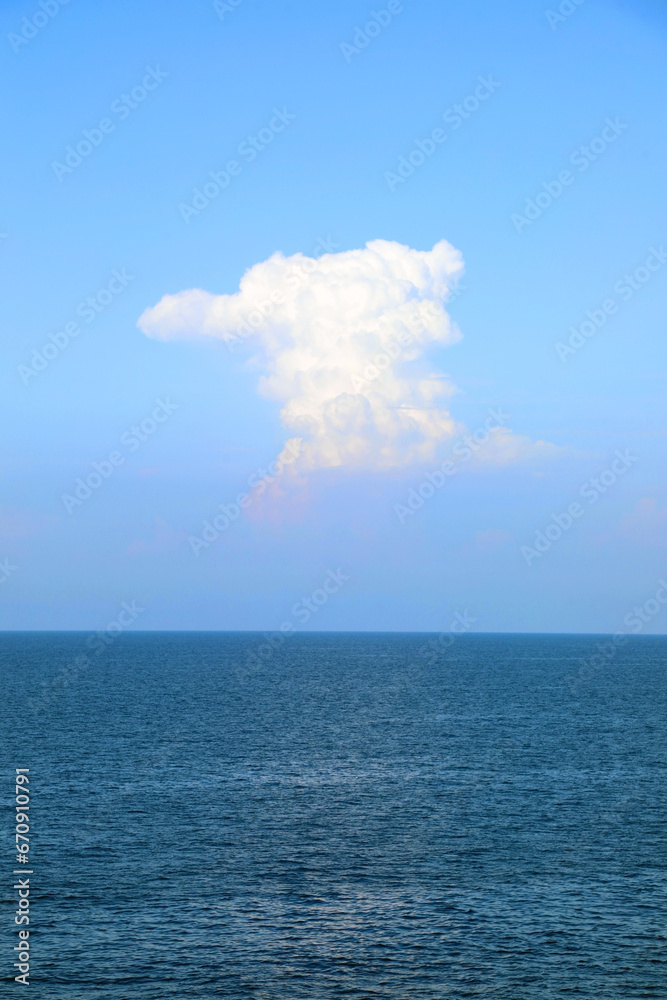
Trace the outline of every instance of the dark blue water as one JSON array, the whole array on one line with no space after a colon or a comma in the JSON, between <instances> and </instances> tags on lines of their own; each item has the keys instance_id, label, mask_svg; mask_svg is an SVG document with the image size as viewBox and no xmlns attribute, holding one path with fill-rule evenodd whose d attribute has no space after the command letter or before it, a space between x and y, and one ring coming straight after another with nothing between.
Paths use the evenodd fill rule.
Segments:
<instances>
[{"instance_id":1,"label":"dark blue water","mask_svg":"<svg viewBox=\"0 0 667 1000\"><path fill-rule=\"evenodd\" d=\"M294 635L262 660L248 660L263 639L251 634L123 634L101 653L86 653L86 634L2 634L0 638L3 709L3 976L7 995L20 995L13 977L13 768L30 767L32 828L31 995L46 998L133 1000L226 997L264 1000L486 998L663 998L667 996L666 877L667 638L638 638L586 667L600 638L538 636L464 636L432 657L422 635Z\"/></svg>"}]
</instances>

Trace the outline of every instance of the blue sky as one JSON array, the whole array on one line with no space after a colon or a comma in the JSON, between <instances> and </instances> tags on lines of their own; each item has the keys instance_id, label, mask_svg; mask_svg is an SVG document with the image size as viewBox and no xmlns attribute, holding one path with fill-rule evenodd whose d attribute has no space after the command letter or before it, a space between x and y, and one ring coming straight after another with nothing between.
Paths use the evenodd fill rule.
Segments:
<instances>
[{"instance_id":1,"label":"blue sky","mask_svg":"<svg viewBox=\"0 0 667 1000\"><path fill-rule=\"evenodd\" d=\"M302 626L319 629L442 630L459 611L480 631L611 632L655 594L667 572L664 408L667 211L666 4L586 0L556 21L558 6L532 2L450 4L407 0L366 34L364 26L388 5L297 3L120 2L110 6L44 0L50 16L35 3L5 2L0 17L0 71L10 100L3 103L2 209L4 469L0 524L0 627L24 629L98 629L116 617L124 600L144 608L135 628L277 629L333 570L350 578ZM462 288L445 306L463 338L428 345L419 363L457 387L443 404L459 430L437 442L437 458L414 461L399 453L385 469L372 462L312 463L253 499L206 548L192 551L205 523L241 494L292 438L277 400L257 392L263 364L245 346L232 352L218 335L155 339L136 323L166 296L194 289L232 297L244 273L280 251L286 258L358 251L375 239L427 252L444 239L463 256ZM491 408L500 407L519 447L514 461L461 461L456 473L407 516L400 509L466 433L482 428ZM239 164L225 189L185 222L182 206L232 159ZM447 137L400 183L391 175L439 127ZM62 501L112 453L111 470L79 505ZM583 510L532 557L536 537L576 502ZM562 360L557 350L591 312L600 326ZM75 322L78 332L36 372L35 354ZM84 129L98 143L65 173L66 150L85 140ZM643 632L665 632L663 608L646 616ZM580 491L601 473L608 484L591 503ZM244 143L262 133L266 142L251 161ZM475 107L480 78L494 83ZM359 27L369 44L350 52ZM467 100L468 118L452 110Z\"/></svg>"}]
</instances>

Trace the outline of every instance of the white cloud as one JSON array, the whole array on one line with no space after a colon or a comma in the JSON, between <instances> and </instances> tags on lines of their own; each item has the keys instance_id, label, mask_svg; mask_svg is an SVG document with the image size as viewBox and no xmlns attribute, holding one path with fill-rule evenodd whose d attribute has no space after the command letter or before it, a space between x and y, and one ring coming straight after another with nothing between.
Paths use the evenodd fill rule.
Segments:
<instances>
[{"instance_id":1,"label":"white cloud","mask_svg":"<svg viewBox=\"0 0 667 1000\"><path fill-rule=\"evenodd\" d=\"M281 419L299 453L298 466L301 470L341 466L363 469L389 469L433 462L465 428L454 420L442 402L457 391L447 377L429 366L424 355L431 346L451 346L462 337L443 306L463 273L462 255L443 239L429 251L418 251L392 241L374 240L362 249L307 258L300 253L287 258L279 252L245 272L238 293L218 295L195 289L164 296L156 306L145 311L137 324L147 336L163 340L202 336L218 337L234 350L246 340L255 350L253 361L265 371L259 381L259 393L282 404ZM501 451L515 459L530 453L531 443L507 433Z\"/></svg>"}]
</instances>

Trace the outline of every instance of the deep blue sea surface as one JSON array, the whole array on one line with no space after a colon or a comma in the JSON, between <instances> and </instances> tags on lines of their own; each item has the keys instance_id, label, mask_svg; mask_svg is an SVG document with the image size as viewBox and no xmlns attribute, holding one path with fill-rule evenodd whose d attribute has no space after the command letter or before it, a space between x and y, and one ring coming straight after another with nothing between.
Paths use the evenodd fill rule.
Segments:
<instances>
[{"instance_id":1,"label":"deep blue sea surface","mask_svg":"<svg viewBox=\"0 0 667 1000\"><path fill-rule=\"evenodd\" d=\"M44 1000L182 1000L217 997L298 1000L337 998L535 1000L554 998L667 998L667 638L636 637L606 655L595 654L602 637L462 635L450 647L423 648L432 636L400 634L299 634L253 658L264 639L252 633L124 633L100 653L84 633L0 634L3 705L3 991L15 997L27 988L13 982L14 767L30 767L31 823L31 995Z\"/></svg>"}]
</instances>

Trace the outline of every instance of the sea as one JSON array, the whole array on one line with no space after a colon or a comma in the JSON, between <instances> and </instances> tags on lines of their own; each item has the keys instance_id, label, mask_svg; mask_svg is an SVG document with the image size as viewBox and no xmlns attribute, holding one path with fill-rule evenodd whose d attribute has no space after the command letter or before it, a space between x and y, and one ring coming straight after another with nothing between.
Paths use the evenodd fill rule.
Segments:
<instances>
[{"instance_id":1,"label":"sea","mask_svg":"<svg viewBox=\"0 0 667 1000\"><path fill-rule=\"evenodd\" d=\"M497 634L308 633L290 634L151 632L114 634L0 633L2 693L3 995L51 1000L332 1000L591 999L667 998L667 638ZM30 986L15 982L17 878L30 884ZM15 855L15 769L29 777L29 867Z\"/></svg>"}]
</instances>

